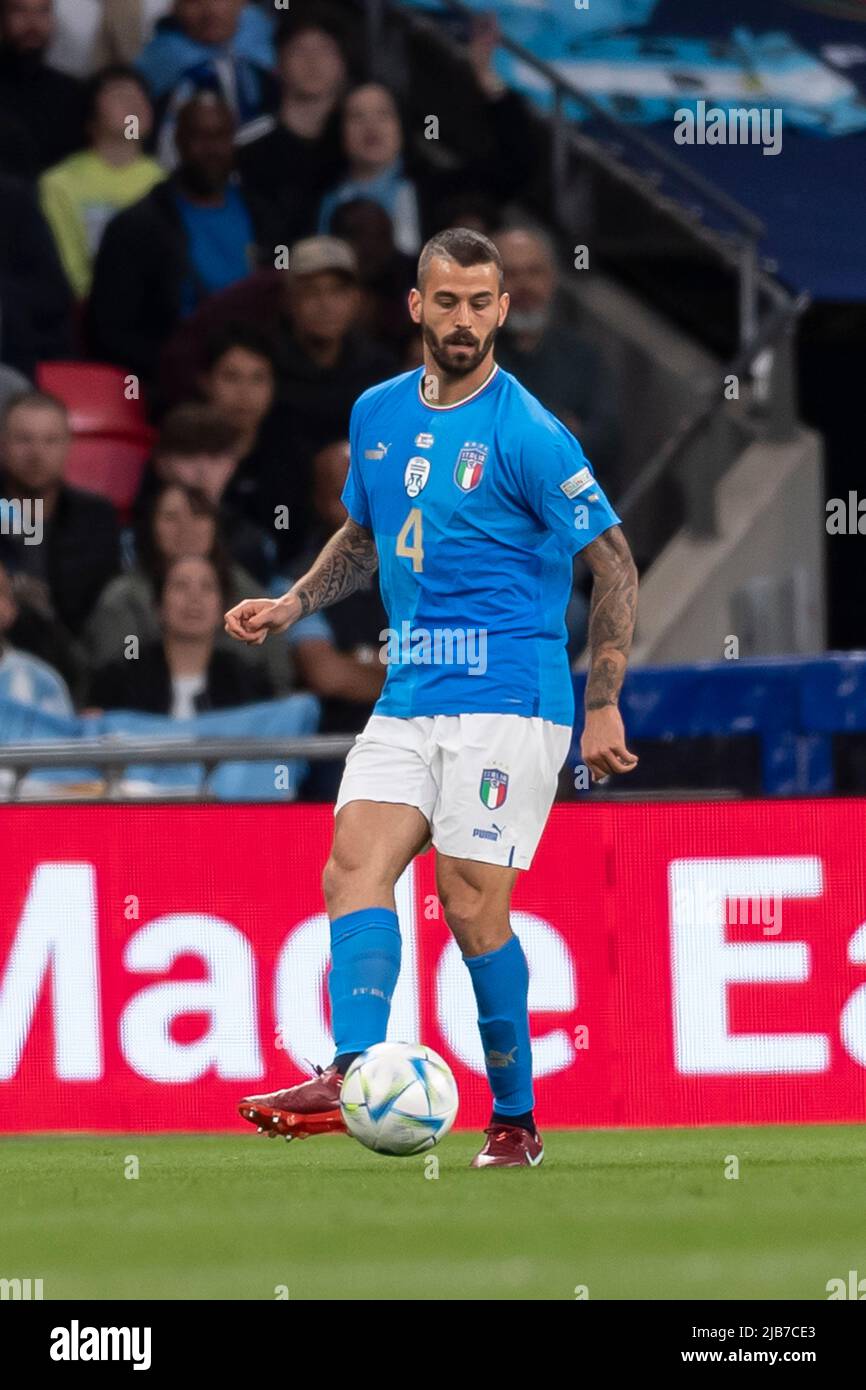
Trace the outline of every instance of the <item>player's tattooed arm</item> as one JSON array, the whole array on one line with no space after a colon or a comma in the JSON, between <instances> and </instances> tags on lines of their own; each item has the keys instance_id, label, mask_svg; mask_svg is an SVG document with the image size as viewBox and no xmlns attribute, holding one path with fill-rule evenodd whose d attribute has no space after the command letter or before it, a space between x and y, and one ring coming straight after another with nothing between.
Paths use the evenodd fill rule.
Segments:
<instances>
[{"instance_id":1,"label":"player's tattooed arm","mask_svg":"<svg viewBox=\"0 0 866 1390\"><path fill-rule=\"evenodd\" d=\"M580 552L594 574L589 621L590 666L585 693L586 722L581 744L582 755L595 780L613 773L630 771L639 760L626 749L624 730L617 704L625 673L636 621L638 575L628 544L619 526L612 526Z\"/></svg>"},{"instance_id":2,"label":"player's tattooed arm","mask_svg":"<svg viewBox=\"0 0 866 1390\"><path fill-rule=\"evenodd\" d=\"M295 585L291 591L300 604L302 616L333 604L365 585L379 567L374 537L370 531L349 518L325 545L310 570Z\"/></svg>"},{"instance_id":3,"label":"player's tattooed arm","mask_svg":"<svg viewBox=\"0 0 866 1390\"><path fill-rule=\"evenodd\" d=\"M281 634L306 615L336 602L366 584L377 568L378 562L374 538L367 529L348 519L342 528L326 543L312 567L289 592L278 599L244 599L225 614L225 632L243 643L260 645L271 635Z\"/></svg>"},{"instance_id":4,"label":"player's tattooed arm","mask_svg":"<svg viewBox=\"0 0 866 1390\"><path fill-rule=\"evenodd\" d=\"M620 526L612 526L580 552L594 574L589 622L590 670L586 690L585 706L588 711L616 704L624 677L636 619L638 578L636 568L628 545Z\"/></svg>"}]
</instances>

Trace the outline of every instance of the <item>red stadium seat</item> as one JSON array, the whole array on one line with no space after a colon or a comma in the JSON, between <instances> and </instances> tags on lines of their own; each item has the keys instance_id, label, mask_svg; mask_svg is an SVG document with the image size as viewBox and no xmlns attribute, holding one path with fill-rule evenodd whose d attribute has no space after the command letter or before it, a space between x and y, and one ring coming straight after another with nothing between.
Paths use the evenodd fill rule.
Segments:
<instances>
[{"instance_id":1,"label":"red stadium seat","mask_svg":"<svg viewBox=\"0 0 866 1390\"><path fill-rule=\"evenodd\" d=\"M67 405L74 434L120 437L150 443L152 436L142 401L127 399L126 388L127 374L123 369L98 363L80 362L45 362L38 365L36 377L39 388L58 397Z\"/></svg>"},{"instance_id":2,"label":"red stadium seat","mask_svg":"<svg viewBox=\"0 0 866 1390\"><path fill-rule=\"evenodd\" d=\"M144 468L152 447L154 432L148 423L142 401L126 397L127 373L122 369L104 364L71 361L41 363L37 369L36 378L39 388L61 399L68 408L73 436L66 472L67 482L102 495L112 502L123 518L127 515L137 492Z\"/></svg>"},{"instance_id":3,"label":"red stadium seat","mask_svg":"<svg viewBox=\"0 0 866 1390\"><path fill-rule=\"evenodd\" d=\"M99 494L110 500L121 514L127 514L136 496L144 468L150 452L150 443L133 440L84 435L74 437L68 458L65 475L70 484Z\"/></svg>"}]
</instances>

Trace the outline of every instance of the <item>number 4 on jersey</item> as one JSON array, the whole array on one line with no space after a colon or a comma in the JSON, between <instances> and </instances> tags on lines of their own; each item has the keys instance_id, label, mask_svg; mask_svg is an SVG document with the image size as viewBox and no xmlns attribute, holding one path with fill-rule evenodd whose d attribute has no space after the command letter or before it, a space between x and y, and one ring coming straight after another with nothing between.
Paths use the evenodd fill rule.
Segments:
<instances>
[{"instance_id":1,"label":"number 4 on jersey","mask_svg":"<svg viewBox=\"0 0 866 1390\"><path fill-rule=\"evenodd\" d=\"M416 573L423 571L423 561L422 516L420 508L414 506L410 511L396 539L396 552L398 556L411 558L413 570Z\"/></svg>"}]
</instances>

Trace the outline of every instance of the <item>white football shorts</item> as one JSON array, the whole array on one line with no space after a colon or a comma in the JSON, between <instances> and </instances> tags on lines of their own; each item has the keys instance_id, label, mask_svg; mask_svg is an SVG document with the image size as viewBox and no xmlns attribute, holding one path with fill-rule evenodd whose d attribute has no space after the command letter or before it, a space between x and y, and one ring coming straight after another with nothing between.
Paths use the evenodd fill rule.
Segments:
<instances>
[{"instance_id":1,"label":"white football shorts","mask_svg":"<svg viewBox=\"0 0 866 1390\"><path fill-rule=\"evenodd\" d=\"M507 714L474 714L403 717L372 715L348 754L334 812L358 799L416 806L429 821L433 846L445 855L523 869L529 869L555 797L559 773L571 746L572 728L539 718Z\"/></svg>"}]
</instances>

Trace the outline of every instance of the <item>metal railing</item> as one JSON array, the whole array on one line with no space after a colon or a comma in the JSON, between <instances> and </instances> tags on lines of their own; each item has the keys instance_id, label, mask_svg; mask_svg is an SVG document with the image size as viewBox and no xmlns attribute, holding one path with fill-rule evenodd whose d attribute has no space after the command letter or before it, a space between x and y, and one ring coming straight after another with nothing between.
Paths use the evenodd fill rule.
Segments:
<instances>
[{"instance_id":1,"label":"metal railing","mask_svg":"<svg viewBox=\"0 0 866 1390\"><path fill-rule=\"evenodd\" d=\"M183 739L131 739L111 738L0 747L0 771L11 771L14 775L8 799L18 799L24 778L30 773L74 769L95 769L104 775L98 779L105 786L87 799L137 799L121 790L123 774L131 766L197 765L205 768L204 784L193 793L197 800L207 793L208 781L219 766L225 763L266 762L284 763L288 760L325 761L344 758L354 743L354 735L313 735L284 739L269 738ZM170 788L157 788L155 795L176 799L178 793ZM56 800L57 795L46 795L45 799ZM28 794L28 801L40 798Z\"/></svg>"}]
</instances>

